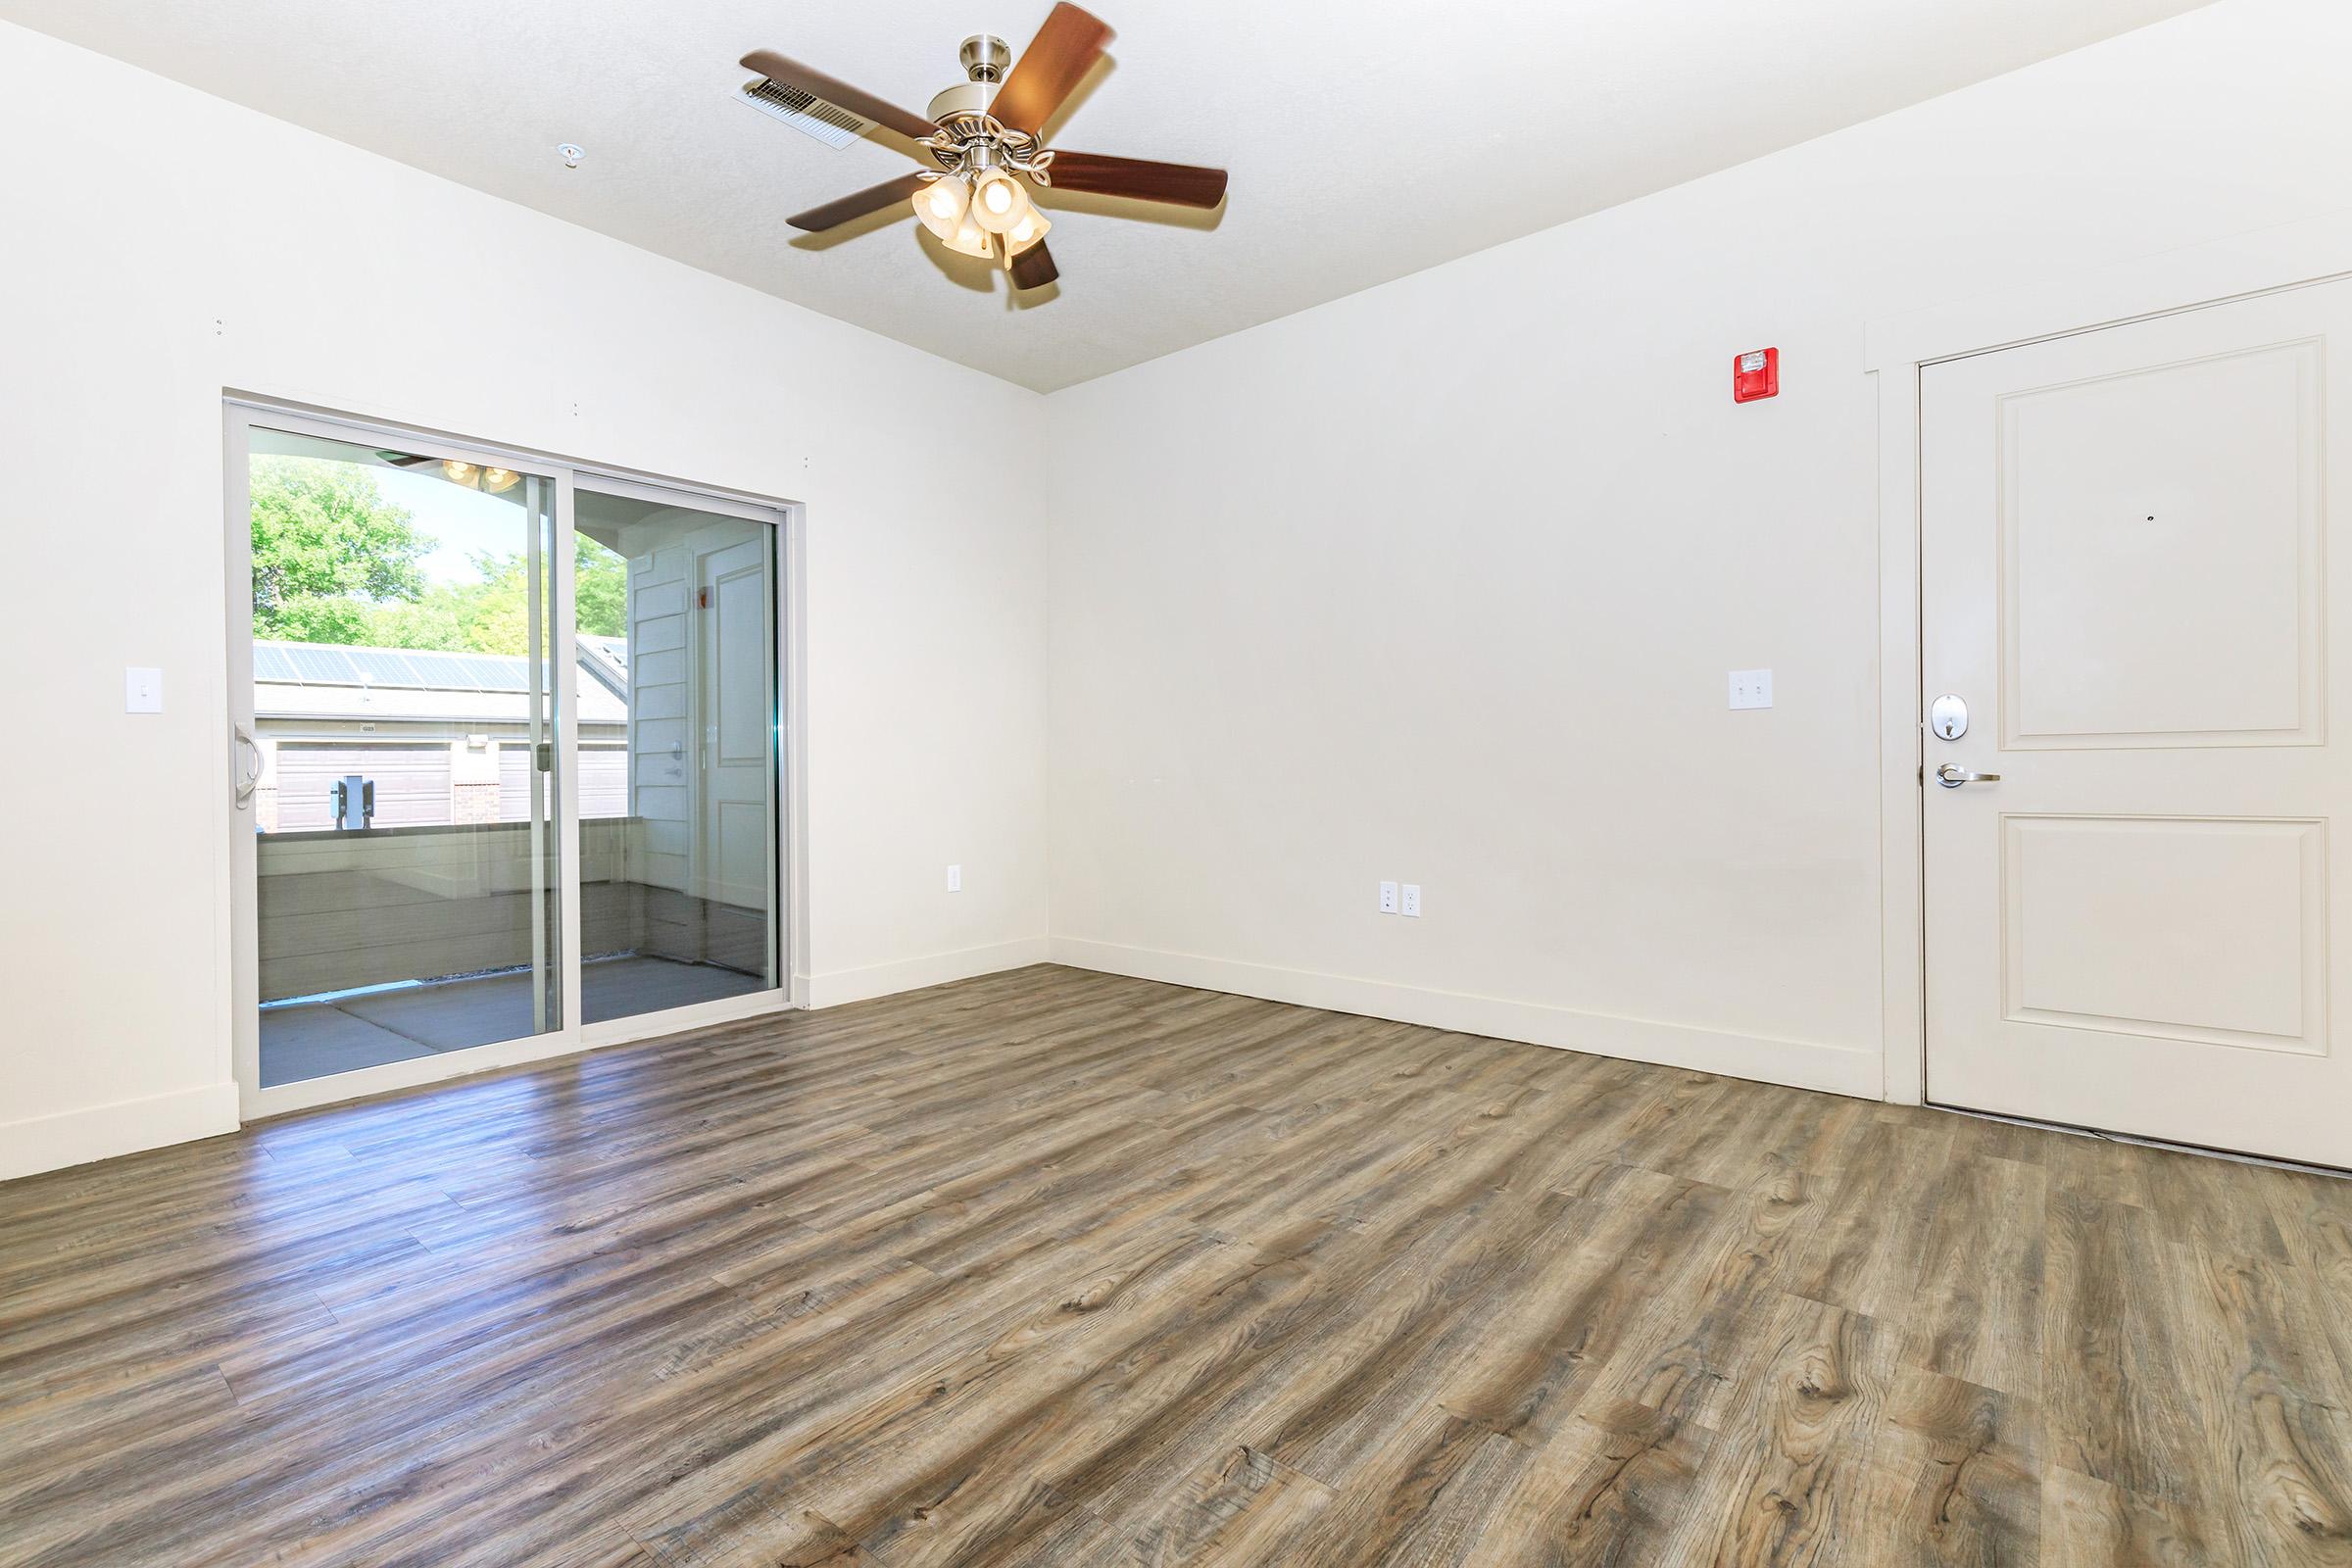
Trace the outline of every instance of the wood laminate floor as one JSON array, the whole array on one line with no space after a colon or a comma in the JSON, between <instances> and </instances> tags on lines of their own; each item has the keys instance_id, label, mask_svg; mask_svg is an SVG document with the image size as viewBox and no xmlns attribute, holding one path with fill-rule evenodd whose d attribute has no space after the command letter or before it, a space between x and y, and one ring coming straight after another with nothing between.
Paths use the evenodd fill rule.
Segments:
<instances>
[{"instance_id":1,"label":"wood laminate floor","mask_svg":"<svg viewBox=\"0 0 2352 1568\"><path fill-rule=\"evenodd\" d=\"M0 1186L0 1562L78 1565L1230 1564L2352 1563L2352 1184L1057 968L1037 968L815 1014L789 1015L269 1123L236 1136Z\"/></svg>"}]
</instances>

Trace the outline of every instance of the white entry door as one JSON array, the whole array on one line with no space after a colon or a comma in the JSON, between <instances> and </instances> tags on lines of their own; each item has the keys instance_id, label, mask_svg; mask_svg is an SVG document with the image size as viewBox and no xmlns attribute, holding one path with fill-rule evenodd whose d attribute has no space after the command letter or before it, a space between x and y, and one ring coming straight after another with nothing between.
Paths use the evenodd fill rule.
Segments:
<instances>
[{"instance_id":1,"label":"white entry door","mask_svg":"<svg viewBox=\"0 0 2352 1568\"><path fill-rule=\"evenodd\" d=\"M2352 283L2289 291L1927 368L1922 379L1923 594L1929 1099L1940 1103L2340 1166L2352 1166Z\"/></svg>"}]
</instances>

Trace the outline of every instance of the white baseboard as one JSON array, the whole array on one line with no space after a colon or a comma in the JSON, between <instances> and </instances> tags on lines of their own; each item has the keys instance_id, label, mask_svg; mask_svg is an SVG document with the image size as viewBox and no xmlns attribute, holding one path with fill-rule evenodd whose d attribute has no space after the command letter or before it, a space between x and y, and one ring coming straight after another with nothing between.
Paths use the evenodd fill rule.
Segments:
<instances>
[{"instance_id":1,"label":"white baseboard","mask_svg":"<svg viewBox=\"0 0 2352 1568\"><path fill-rule=\"evenodd\" d=\"M236 1084L224 1083L0 1124L0 1181L236 1131L240 1124Z\"/></svg>"},{"instance_id":2,"label":"white baseboard","mask_svg":"<svg viewBox=\"0 0 2352 1568\"><path fill-rule=\"evenodd\" d=\"M933 955L872 966L808 976L808 1007L822 1008L1049 961L1050 943L1041 937Z\"/></svg>"},{"instance_id":3,"label":"white baseboard","mask_svg":"<svg viewBox=\"0 0 2352 1568\"><path fill-rule=\"evenodd\" d=\"M1428 1026L1878 1100L1885 1086L1880 1053L1608 1015L1544 1004L1066 938L1032 938L808 977L808 1006L825 1007L1049 961L1105 972ZM0 1124L0 1181L235 1131L240 1125L237 1086L225 1083Z\"/></svg>"},{"instance_id":4,"label":"white baseboard","mask_svg":"<svg viewBox=\"0 0 2352 1568\"><path fill-rule=\"evenodd\" d=\"M1421 1025L1876 1100L1885 1092L1882 1053L1617 1016L1544 1004L1059 937L1050 943L1052 961L1077 967Z\"/></svg>"}]
</instances>

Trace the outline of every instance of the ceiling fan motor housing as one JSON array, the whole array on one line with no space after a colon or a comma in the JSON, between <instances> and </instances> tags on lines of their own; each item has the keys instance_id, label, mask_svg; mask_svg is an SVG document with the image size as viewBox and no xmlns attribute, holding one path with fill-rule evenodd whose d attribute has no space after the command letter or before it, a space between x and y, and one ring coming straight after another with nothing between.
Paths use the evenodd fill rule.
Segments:
<instances>
[{"instance_id":1,"label":"ceiling fan motor housing","mask_svg":"<svg viewBox=\"0 0 2352 1568\"><path fill-rule=\"evenodd\" d=\"M989 34L976 34L964 39L959 49L959 60L968 79L941 92L930 101L926 112L935 122L945 124L963 118L986 115L1011 61L1010 50L1004 40Z\"/></svg>"},{"instance_id":2,"label":"ceiling fan motor housing","mask_svg":"<svg viewBox=\"0 0 2352 1568\"><path fill-rule=\"evenodd\" d=\"M995 83L1003 80L1010 65L1011 57L1008 45L1000 37L983 33L967 37L959 47L959 62L970 81Z\"/></svg>"}]
</instances>

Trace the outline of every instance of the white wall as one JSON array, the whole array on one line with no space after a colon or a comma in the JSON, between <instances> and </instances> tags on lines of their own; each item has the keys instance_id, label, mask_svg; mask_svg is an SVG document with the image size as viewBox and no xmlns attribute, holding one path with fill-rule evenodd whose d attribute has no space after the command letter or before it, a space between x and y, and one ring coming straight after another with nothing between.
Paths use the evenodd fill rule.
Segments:
<instances>
[{"instance_id":1,"label":"white wall","mask_svg":"<svg viewBox=\"0 0 2352 1568\"><path fill-rule=\"evenodd\" d=\"M1045 938L1045 573L1041 496L1028 479L976 495L917 464L920 408L947 404L978 438L1023 446L1044 407L1033 393L13 26L0 25L0 524L12 608L0 630L13 754L1 774L0 1177L233 1125L227 999L221 391L231 387L807 503L808 964L819 1003L1035 958ZM122 667L163 666L166 712L122 713ZM72 811L103 833L54 833L56 756L80 758ZM945 896L942 867L962 862L965 891Z\"/></svg>"},{"instance_id":2,"label":"white wall","mask_svg":"<svg viewBox=\"0 0 2352 1568\"><path fill-rule=\"evenodd\" d=\"M2340 206L2352 136L2335 76L2352 49L2352 9L2322 0L2232 1L1693 184L1046 399L31 33L0 24L1 541L16 593L0 635L13 700L0 939L0 1175L225 1128L234 1116L227 1034L220 396L226 386L808 502L809 967L821 1003L1016 962L1048 951L1076 962L1864 1093L1880 1090L1875 397L1860 368L1866 323L1921 306ZM906 460L922 437L908 411L945 399L998 442L1052 436L1051 486L973 496ZM1736 409L1725 386L1734 351L1780 345L1784 395ZM58 808L37 755L87 757L74 806L103 836L43 832ZM1725 670L1773 666L1775 710L1726 712ZM122 666L164 666L167 712L122 714ZM1422 883L1424 919L1373 913L1380 877Z\"/></svg>"},{"instance_id":3,"label":"white wall","mask_svg":"<svg viewBox=\"0 0 2352 1568\"><path fill-rule=\"evenodd\" d=\"M1866 323L1925 305L2309 215L2352 201L2352 121L2342 92L2352 9L2333 0L2234 0L1528 239L1057 394L1052 404L1052 901L1055 955L1078 963L1859 1093L1881 1092L1876 395L1862 363ZM1728 383L1737 350L1782 349L1782 396L1735 408ZM1727 711L1728 670L1773 667L1774 710ZM1421 920L1375 913L1380 878L1424 885Z\"/></svg>"}]
</instances>

